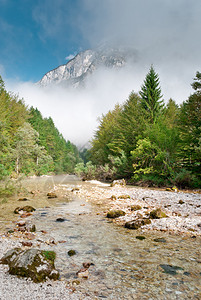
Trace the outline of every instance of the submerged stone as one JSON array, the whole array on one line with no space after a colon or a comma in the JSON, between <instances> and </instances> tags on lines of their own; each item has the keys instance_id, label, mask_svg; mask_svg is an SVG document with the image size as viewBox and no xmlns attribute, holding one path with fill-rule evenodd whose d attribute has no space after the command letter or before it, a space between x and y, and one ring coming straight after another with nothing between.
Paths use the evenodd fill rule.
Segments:
<instances>
[{"instance_id":1,"label":"submerged stone","mask_svg":"<svg viewBox=\"0 0 201 300\"><path fill-rule=\"evenodd\" d=\"M65 222L67 220L64 218L58 218L57 217L56 222Z\"/></svg>"},{"instance_id":2,"label":"submerged stone","mask_svg":"<svg viewBox=\"0 0 201 300\"><path fill-rule=\"evenodd\" d=\"M178 270L183 270L183 268L176 266L174 266L166 264L160 264L160 266L164 271L165 273L173 275L176 275Z\"/></svg>"},{"instance_id":3,"label":"submerged stone","mask_svg":"<svg viewBox=\"0 0 201 300\"><path fill-rule=\"evenodd\" d=\"M165 243L167 241L163 238L155 238L154 241L157 242L161 242Z\"/></svg>"},{"instance_id":4,"label":"submerged stone","mask_svg":"<svg viewBox=\"0 0 201 300\"><path fill-rule=\"evenodd\" d=\"M147 239L143 236L136 236L136 239L141 240Z\"/></svg>"}]
</instances>

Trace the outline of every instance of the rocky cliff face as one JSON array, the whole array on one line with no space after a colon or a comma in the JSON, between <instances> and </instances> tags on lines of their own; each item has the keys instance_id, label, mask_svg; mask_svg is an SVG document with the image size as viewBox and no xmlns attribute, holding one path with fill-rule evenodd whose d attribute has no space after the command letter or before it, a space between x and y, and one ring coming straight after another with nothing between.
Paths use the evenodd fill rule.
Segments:
<instances>
[{"instance_id":1,"label":"rocky cliff face","mask_svg":"<svg viewBox=\"0 0 201 300\"><path fill-rule=\"evenodd\" d=\"M44 76L38 83L41 86L45 86L58 84L66 86L71 86L75 87L84 86L85 79L96 70L101 67L108 68L119 68L125 66L128 59L132 57L133 60L135 53L124 49L122 50L109 48L107 49L87 50L76 55L73 59L69 61L64 65L62 65L53 70L47 72Z\"/></svg>"}]
</instances>

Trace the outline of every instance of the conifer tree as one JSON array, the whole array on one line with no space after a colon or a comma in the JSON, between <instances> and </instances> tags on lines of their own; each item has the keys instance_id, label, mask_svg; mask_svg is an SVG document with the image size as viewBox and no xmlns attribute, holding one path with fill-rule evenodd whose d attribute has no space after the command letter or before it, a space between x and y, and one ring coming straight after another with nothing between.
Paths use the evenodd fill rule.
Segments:
<instances>
[{"instance_id":1,"label":"conifer tree","mask_svg":"<svg viewBox=\"0 0 201 300\"><path fill-rule=\"evenodd\" d=\"M163 100L159 100L162 98L161 89L159 83L159 78L158 74L157 74L154 69L152 64L151 67L148 74L147 74L143 84L139 93L142 98L142 106L147 113L149 118L150 118L151 123L154 123L156 121L157 117L160 113L164 105Z\"/></svg>"}]
</instances>

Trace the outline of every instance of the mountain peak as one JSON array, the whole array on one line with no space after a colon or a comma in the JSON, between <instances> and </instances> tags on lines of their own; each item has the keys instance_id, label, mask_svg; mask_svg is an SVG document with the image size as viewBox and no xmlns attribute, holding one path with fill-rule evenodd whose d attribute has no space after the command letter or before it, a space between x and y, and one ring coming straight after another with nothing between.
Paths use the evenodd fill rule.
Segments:
<instances>
[{"instance_id":1,"label":"mountain peak","mask_svg":"<svg viewBox=\"0 0 201 300\"><path fill-rule=\"evenodd\" d=\"M40 86L59 85L73 87L78 87L83 86L86 78L96 70L101 67L108 68L120 68L126 65L127 60L132 57L132 58L136 58L136 52L133 50L121 48L103 47L100 47L94 50L86 50L77 54L76 56L63 65L61 65L54 69L46 73L43 77L38 83Z\"/></svg>"}]
</instances>

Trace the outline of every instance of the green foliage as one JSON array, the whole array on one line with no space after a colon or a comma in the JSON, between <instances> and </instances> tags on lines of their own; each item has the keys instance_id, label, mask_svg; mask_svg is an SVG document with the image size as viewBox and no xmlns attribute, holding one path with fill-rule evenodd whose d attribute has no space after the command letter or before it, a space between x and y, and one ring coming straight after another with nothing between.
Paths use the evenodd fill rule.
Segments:
<instances>
[{"instance_id":1,"label":"green foliage","mask_svg":"<svg viewBox=\"0 0 201 300\"><path fill-rule=\"evenodd\" d=\"M76 165L74 169L75 174L79 177L80 177L84 176L85 172L85 166L84 162L81 162L77 164Z\"/></svg>"},{"instance_id":2,"label":"green foliage","mask_svg":"<svg viewBox=\"0 0 201 300\"><path fill-rule=\"evenodd\" d=\"M172 180L173 184L175 184L177 187L182 189L190 187L191 188L199 188L201 185L201 181L196 175L198 174L194 174L190 171L185 169L181 169L178 173L175 174Z\"/></svg>"},{"instance_id":3,"label":"green foliage","mask_svg":"<svg viewBox=\"0 0 201 300\"><path fill-rule=\"evenodd\" d=\"M197 91L189 97L187 101L183 102L180 111L179 117L178 124L180 135L180 147L178 155L182 167L194 173L201 179L201 91Z\"/></svg>"},{"instance_id":4,"label":"green foliage","mask_svg":"<svg viewBox=\"0 0 201 300\"><path fill-rule=\"evenodd\" d=\"M194 80L194 81L191 86L192 86L195 91L200 91L201 89L201 72L197 72L195 77Z\"/></svg>"},{"instance_id":5,"label":"green foliage","mask_svg":"<svg viewBox=\"0 0 201 300\"><path fill-rule=\"evenodd\" d=\"M79 160L79 154L77 149L74 145L69 142L71 141L66 141L55 126L53 120L50 118L43 118L41 114L38 110L31 107L30 112L30 116L29 121L32 126L39 134L39 145L43 147L47 151L48 155L52 157L53 161L53 170L57 173L72 173L76 164ZM47 163L44 164L47 166Z\"/></svg>"},{"instance_id":6,"label":"green foliage","mask_svg":"<svg viewBox=\"0 0 201 300\"><path fill-rule=\"evenodd\" d=\"M75 167L75 173L78 177L82 177L83 179L88 180L95 179L96 175L96 166L92 164L92 162L90 161L86 163L86 165L85 166L84 162L78 163Z\"/></svg>"},{"instance_id":7,"label":"green foliage","mask_svg":"<svg viewBox=\"0 0 201 300\"><path fill-rule=\"evenodd\" d=\"M159 85L159 77L152 65L151 67L148 74L147 74L143 84L139 93L142 99L141 104L142 102L142 106L147 114L147 115L152 123L155 122L157 117L160 113L163 107L164 106L163 101L159 100L162 98L161 89Z\"/></svg>"},{"instance_id":8,"label":"green foliage","mask_svg":"<svg viewBox=\"0 0 201 300\"><path fill-rule=\"evenodd\" d=\"M51 172L61 173L62 172L73 172L75 164L79 161L79 154L77 148L68 141L67 143L55 126L51 118L43 118L40 112L36 109L32 108L28 110L23 101L16 96L6 91L4 83L0 75L0 181L10 175L14 176L14 171L18 175L22 173L27 174L34 174L39 175Z\"/></svg>"},{"instance_id":9,"label":"green foliage","mask_svg":"<svg viewBox=\"0 0 201 300\"><path fill-rule=\"evenodd\" d=\"M118 143L115 143L116 139L118 135L118 118L121 111L121 107L118 105L116 105L113 111L109 111L105 116L103 115L101 119L99 121L100 123L93 139L91 143L92 144L92 148L90 150L90 157L93 163L96 164L104 165L105 163L109 163L109 159L108 156L114 154L114 152L118 152L119 147Z\"/></svg>"},{"instance_id":10,"label":"green foliage","mask_svg":"<svg viewBox=\"0 0 201 300\"><path fill-rule=\"evenodd\" d=\"M52 261L53 263L56 257L56 253L53 251L42 251L43 256L48 260Z\"/></svg>"},{"instance_id":11,"label":"green foliage","mask_svg":"<svg viewBox=\"0 0 201 300\"><path fill-rule=\"evenodd\" d=\"M187 99L180 107L171 99L164 105L159 84L159 78L152 65L140 91L140 96L132 92L126 102L121 106L116 106L114 110L109 112L101 118L99 127L92 142L92 147L90 151L92 162L97 166L96 171L99 177L101 172L104 174L104 165L111 171L111 178L126 177L130 182L136 181L145 182L149 185L155 185L160 186L174 183L180 187L198 187L201 182L201 77L201 73L197 72L194 84L192 85L196 92ZM102 178L106 178L105 174Z\"/></svg>"}]
</instances>

